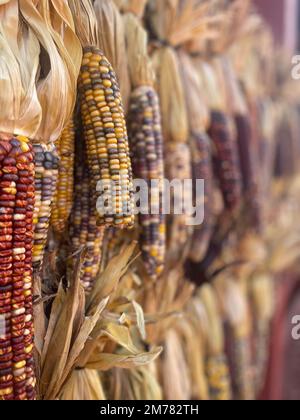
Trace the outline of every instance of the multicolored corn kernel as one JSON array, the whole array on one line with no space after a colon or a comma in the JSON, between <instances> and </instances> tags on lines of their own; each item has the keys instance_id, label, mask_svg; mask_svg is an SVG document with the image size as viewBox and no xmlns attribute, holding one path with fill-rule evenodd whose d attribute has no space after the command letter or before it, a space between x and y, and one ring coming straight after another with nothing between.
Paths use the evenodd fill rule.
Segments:
<instances>
[{"instance_id":1,"label":"multicolored corn kernel","mask_svg":"<svg viewBox=\"0 0 300 420\"><path fill-rule=\"evenodd\" d=\"M0 269L0 309L1 325L5 330L1 328L0 341L0 400L26 400L35 398L35 378L33 368L33 356L32 279L33 275L32 262L33 240L33 218L35 194L34 161L34 152L32 146L27 138L20 136L16 137L0 135L0 142Z\"/></svg>"},{"instance_id":2,"label":"multicolored corn kernel","mask_svg":"<svg viewBox=\"0 0 300 420\"><path fill-rule=\"evenodd\" d=\"M192 240L192 243L189 254L189 258L195 263L199 263L205 256L212 234L214 225L213 204L213 187L213 168L211 154L211 141L205 132L191 135L190 143L192 155L192 174L194 187L196 180L204 180L204 195L200 197L196 197L196 192L194 188L194 196L195 204L203 203L204 211L204 219L202 224L195 227Z\"/></svg>"},{"instance_id":3,"label":"multicolored corn kernel","mask_svg":"<svg viewBox=\"0 0 300 420\"><path fill-rule=\"evenodd\" d=\"M34 236L33 259L33 263L36 268L40 267L43 260L45 248L47 241L53 202L57 181L59 159L54 145L34 144L35 160L35 198L34 221Z\"/></svg>"},{"instance_id":4,"label":"multicolored corn kernel","mask_svg":"<svg viewBox=\"0 0 300 420\"><path fill-rule=\"evenodd\" d=\"M63 132L57 143L57 149L59 161L57 185L54 196L51 220L51 225L56 233L63 234L66 229L73 203L74 177L75 138L75 128L73 118L71 120Z\"/></svg>"},{"instance_id":5,"label":"multicolored corn kernel","mask_svg":"<svg viewBox=\"0 0 300 420\"><path fill-rule=\"evenodd\" d=\"M99 270L102 256L102 244L106 227L97 225L97 216L96 209L92 196L91 198L89 171L82 162L77 164L75 170L75 178L74 201L73 207L70 219L70 224L69 229L72 247L72 252L76 252L82 248L84 252L81 275L81 281L86 291L90 292Z\"/></svg>"},{"instance_id":6,"label":"multicolored corn kernel","mask_svg":"<svg viewBox=\"0 0 300 420\"><path fill-rule=\"evenodd\" d=\"M140 179L146 182L149 190L148 199L148 207L145 212L146 214L141 214L139 218L141 233L140 238L143 261L147 272L150 277L155 279L162 273L164 266L166 239L165 217L162 213L162 199L164 175L164 155L159 100L155 90L151 87L142 86L134 90L131 96L129 114L129 136L132 158L133 171L136 179ZM156 207L156 211L152 211L151 204Z\"/></svg>"},{"instance_id":7,"label":"multicolored corn kernel","mask_svg":"<svg viewBox=\"0 0 300 420\"><path fill-rule=\"evenodd\" d=\"M79 86L82 122L87 152L87 161L90 174L91 191L93 191L93 200L97 204L102 192L96 191L100 181L102 191L106 186L109 199L109 204L105 209L98 206L97 223L106 226L113 226L121 228L132 227L134 223L133 192L132 170L131 165L127 132L121 96L115 73L108 61L99 49L92 47L85 49L79 81Z\"/></svg>"},{"instance_id":8,"label":"multicolored corn kernel","mask_svg":"<svg viewBox=\"0 0 300 420\"><path fill-rule=\"evenodd\" d=\"M240 208L242 200L242 176L240 170L240 165L238 151L238 146L230 125L230 121L225 113L218 111L213 111L211 114L211 125L209 130L209 134L212 140L213 146L214 167L223 197L225 208L229 211L235 213Z\"/></svg>"},{"instance_id":9,"label":"multicolored corn kernel","mask_svg":"<svg viewBox=\"0 0 300 420\"><path fill-rule=\"evenodd\" d=\"M216 401L228 401L232 399L232 393L230 379L230 375L227 360L225 356L222 355L218 356L211 356L208 360L206 366L206 370L207 376L210 392L210 399Z\"/></svg>"}]
</instances>

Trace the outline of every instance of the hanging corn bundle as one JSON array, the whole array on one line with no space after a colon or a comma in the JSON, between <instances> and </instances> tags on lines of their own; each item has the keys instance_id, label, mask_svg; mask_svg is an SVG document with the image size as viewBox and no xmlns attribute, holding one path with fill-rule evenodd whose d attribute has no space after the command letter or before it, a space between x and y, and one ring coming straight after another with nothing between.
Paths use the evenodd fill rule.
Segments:
<instances>
[{"instance_id":1,"label":"hanging corn bundle","mask_svg":"<svg viewBox=\"0 0 300 420\"><path fill-rule=\"evenodd\" d=\"M63 131L61 136L57 142L57 150L59 158L58 176L53 203L51 222L51 225L56 233L61 234L65 232L73 203L74 175L75 142L75 130L73 118L71 120Z\"/></svg>"},{"instance_id":2,"label":"hanging corn bundle","mask_svg":"<svg viewBox=\"0 0 300 420\"><path fill-rule=\"evenodd\" d=\"M132 156L133 170L135 178L146 182L148 190L147 196L148 204L139 218L141 229L140 239L143 259L148 275L155 279L161 274L164 267L166 234L165 217L162 213L162 209L164 173L164 151L159 100L153 86L154 76L150 61L147 52L147 35L137 19L133 15L129 14L124 16L131 80L134 89L131 95L128 120L129 128L129 134Z\"/></svg>"},{"instance_id":3,"label":"hanging corn bundle","mask_svg":"<svg viewBox=\"0 0 300 420\"><path fill-rule=\"evenodd\" d=\"M98 223L107 226L113 226L121 228L132 227L134 220L132 194L133 190L131 162L129 155L129 149L126 126L121 96L115 73L110 64L97 45L97 23L91 2L87 0L79 3L70 1L78 33L84 47L84 54L79 81L79 89L83 130L86 143L88 165L90 176L90 186L95 206L97 206L98 218ZM102 193L105 193L105 197L102 201Z\"/></svg>"}]
</instances>

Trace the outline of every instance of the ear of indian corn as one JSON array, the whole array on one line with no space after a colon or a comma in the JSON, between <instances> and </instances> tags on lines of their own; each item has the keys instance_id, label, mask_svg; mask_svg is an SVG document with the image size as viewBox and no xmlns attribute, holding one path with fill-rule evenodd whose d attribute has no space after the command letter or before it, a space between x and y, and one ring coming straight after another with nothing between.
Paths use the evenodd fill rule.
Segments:
<instances>
[{"instance_id":1,"label":"ear of indian corn","mask_svg":"<svg viewBox=\"0 0 300 420\"><path fill-rule=\"evenodd\" d=\"M213 230L214 223L213 208L213 171L211 153L211 147L210 140L206 133L201 133L197 134L193 134L191 140L192 162L192 172L194 187L196 180L204 180L204 197L196 197L196 193L194 190L194 199L203 199L204 213L204 219L202 224L195 227L189 257L193 262L198 263L203 259L206 253Z\"/></svg>"},{"instance_id":2,"label":"ear of indian corn","mask_svg":"<svg viewBox=\"0 0 300 420\"><path fill-rule=\"evenodd\" d=\"M34 236L33 259L34 267L38 269L42 263L46 244L48 236L53 200L57 183L58 165L58 158L55 147L54 145L34 144L35 160L35 199L34 222Z\"/></svg>"},{"instance_id":3,"label":"ear of indian corn","mask_svg":"<svg viewBox=\"0 0 300 420\"><path fill-rule=\"evenodd\" d=\"M211 125L209 131L209 133L213 143L213 152L215 172L218 180L223 197L225 208L229 211L234 213L240 208L242 197L242 180L241 176L238 152L238 148L236 140L232 132L229 119L223 111L212 111L211 116Z\"/></svg>"},{"instance_id":4,"label":"ear of indian corn","mask_svg":"<svg viewBox=\"0 0 300 420\"><path fill-rule=\"evenodd\" d=\"M99 49L91 47L84 49L84 55L79 82L82 120L87 152L87 161L90 174L91 187L95 203L97 203L98 223L106 226L127 227L132 227L134 222L132 194L133 190L132 173L126 125L120 92L114 71L107 60ZM105 209L97 202L101 195L97 190L97 186L101 191L106 190L109 203Z\"/></svg>"},{"instance_id":5,"label":"ear of indian corn","mask_svg":"<svg viewBox=\"0 0 300 420\"><path fill-rule=\"evenodd\" d=\"M57 150L59 158L58 176L57 185L55 192L51 220L51 225L56 233L61 234L66 230L67 224L73 204L74 174L75 138L75 128L73 118L71 120L63 132L57 143Z\"/></svg>"},{"instance_id":6,"label":"ear of indian corn","mask_svg":"<svg viewBox=\"0 0 300 420\"><path fill-rule=\"evenodd\" d=\"M82 249L84 253L81 271L81 281L87 293L91 290L100 266L102 255L102 246L105 230L105 226L97 226L97 214L90 188L90 178L88 169L85 163L85 154L82 145L78 142L82 140L79 134L76 150L77 156L75 170L75 178L74 199L73 208L71 213L69 230L72 248L72 253Z\"/></svg>"},{"instance_id":7,"label":"ear of indian corn","mask_svg":"<svg viewBox=\"0 0 300 420\"><path fill-rule=\"evenodd\" d=\"M255 151L255 145L253 144L251 120L245 115L235 115L235 121L237 130L237 134L239 154L243 184L243 188L245 203L246 219L250 226L256 230L260 230L262 226L262 207L261 203L259 179L258 180L259 173L258 168L256 163L259 159L259 155Z\"/></svg>"},{"instance_id":8,"label":"ear of indian corn","mask_svg":"<svg viewBox=\"0 0 300 420\"><path fill-rule=\"evenodd\" d=\"M162 213L162 188L164 177L164 157L159 100L155 90L151 87L143 86L135 89L131 96L129 114L129 134L132 156L133 170L135 178L145 180L149 189L147 214L141 214L139 218L140 220L141 233L140 240L143 260L148 274L154 279L162 273L164 265L165 251L165 244L166 240L165 235L166 230L165 223L165 217ZM157 211L152 211L151 204L155 205Z\"/></svg>"},{"instance_id":9,"label":"ear of indian corn","mask_svg":"<svg viewBox=\"0 0 300 420\"><path fill-rule=\"evenodd\" d=\"M32 297L32 273L33 223L34 197L34 155L32 147L26 137L13 137L1 135L0 146L0 190L1 194L0 211L0 323L1 327L0 334L0 399L17 400L35 399L35 380L33 366L33 320Z\"/></svg>"}]
</instances>

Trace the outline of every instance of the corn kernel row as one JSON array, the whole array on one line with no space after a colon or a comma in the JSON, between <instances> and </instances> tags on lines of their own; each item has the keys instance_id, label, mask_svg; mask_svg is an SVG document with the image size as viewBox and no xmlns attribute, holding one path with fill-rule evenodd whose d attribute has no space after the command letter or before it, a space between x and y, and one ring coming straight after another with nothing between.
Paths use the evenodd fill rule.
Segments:
<instances>
[{"instance_id":1,"label":"corn kernel row","mask_svg":"<svg viewBox=\"0 0 300 420\"><path fill-rule=\"evenodd\" d=\"M132 157L133 170L135 178L145 180L149 189L148 194L148 203L147 214L141 214L139 218L140 219L141 233L140 240L143 259L148 275L154 279L162 273L164 266L166 240L165 235L166 230L165 225L165 217L162 213L162 183L164 179L164 159L163 142L160 112L158 96L153 88L143 86L136 89L131 95L129 115L129 135ZM156 212L151 212L151 203L157 208ZM151 181L157 181L160 183L154 183L151 188Z\"/></svg>"},{"instance_id":2,"label":"corn kernel row","mask_svg":"<svg viewBox=\"0 0 300 420\"><path fill-rule=\"evenodd\" d=\"M57 143L57 149L59 160L57 186L55 192L52 211L51 221L51 225L56 233L63 234L66 229L73 203L74 175L75 140L75 128L73 118L63 131L63 132Z\"/></svg>"},{"instance_id":3,"label":"corn kernel row","mask_svg":"<svg viewBox=\"0 0 300 420\"><path fill-rule=\"evenodd\" d=\"M232 132L229 119L225 113L218 111L212 111L211 116L211 124L209 132L214 147L213 151L215 172L220 185L220 188L223 196L225 208L234 213L240 207L242 199L242 179L240 171L240 165L238 153L238 146L235 138Z\"/></svg>"},{"instance_id":4,"label":"corn kernel row","mask_svg":"<svg viewBox=\"0 0 300 420\"><path fill-rule=\"evenodd\" d=\"M0 337L0 399L9 400L27 400L35 398L35 382L33 360L33 341L32 268L33 229L34 193L34 151L27 138L21 137L14 137L1 135L0 144L0 190L1 194L0 207L0 306L1 326L5 326Z\"/></svg>"},{"instance_id":5,"label":"corn kernel row","mask_svg":"<svg viewBox=\"0 0 300 420\"><path fill-rule=\"evenodd\" d=\"M37 269L41 266L43 259L46 244L48 236L53 200L56 188L58 171L58 164L59 160L54 145L34 144L35 160L35 199L34 222L34 236L33 259L33 264Z\"/></svg>"},{"instance_id":6,"label":"corn kernel row","mask_svg":"<svg viewBox=\"0 0 300 420\"><path fill-rule=\"evenodd\" d=\"M97 191L98 182L102 182L102 190L106 187L109 197L109 202L107 208L98 208L98 223L106 226L127 227L132 227L134 222L132 193L133 194L132 172L126 126L120 91L118 85L115 74L110 64L98 48L85 48L79 83L79 89L81 101L81 111L84 134L86 142L88 167L90 172L91 183L95 204L100 195Z\"/></svg>"},{"instance_id":7,"label":"corn kernel row","mask_svg":"<svg viewBox=\"0 0 300 420\"><path fill-rule=\"evenodd\" d=\"M81 275L81 281L87 293L91 290L100 266L102 255L102 246L105 230L105 226L97 226L97 218L96 209L90 191L90 182L89 173L83 162L79 162L76 166L75 171L75 179L74 202L70 220L70 235L73 252L83 248L84 254Z\"/></svg>"}]
</instances>

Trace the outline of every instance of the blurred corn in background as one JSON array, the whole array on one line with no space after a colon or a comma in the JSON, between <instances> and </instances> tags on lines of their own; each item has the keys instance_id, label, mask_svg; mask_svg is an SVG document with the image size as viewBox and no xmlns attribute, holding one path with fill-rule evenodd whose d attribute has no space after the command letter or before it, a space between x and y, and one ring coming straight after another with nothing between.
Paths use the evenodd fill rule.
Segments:
<instances>
[{"instance_id":1,"label":"blurred corn in background","mask_svg":"<svg viewBox=\"0 0 300 420\"><path fill-rule=\"evenodd\" d=\"M0 0L0 400L213 400L300 399L300 377L297 366L300 353L296 321L300 315L299 279L300 273L300 123L300 72L297 55L299 33L297 2L285 0L261 0ZM194 226L190 209L198 204L205 210L202 223ZM139 195L134 187L137 180L148 188ZM166 186L175 181L189 186L182 190ZM197 191L196 180L204 180L204 190ZM169 213L164 211L169 192L171 201ZM174 203L186 204L179 213Z\"/></svg>"}]
</instances>

